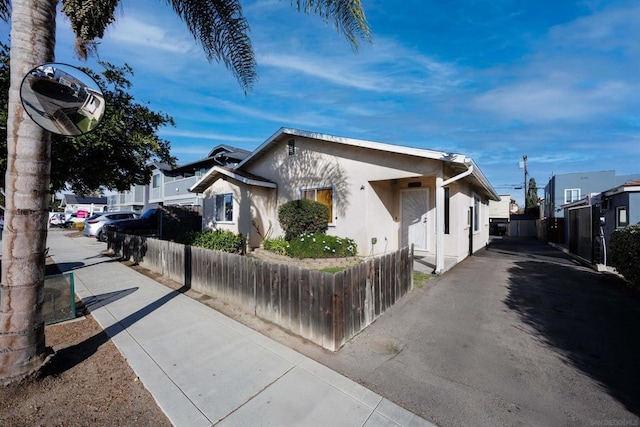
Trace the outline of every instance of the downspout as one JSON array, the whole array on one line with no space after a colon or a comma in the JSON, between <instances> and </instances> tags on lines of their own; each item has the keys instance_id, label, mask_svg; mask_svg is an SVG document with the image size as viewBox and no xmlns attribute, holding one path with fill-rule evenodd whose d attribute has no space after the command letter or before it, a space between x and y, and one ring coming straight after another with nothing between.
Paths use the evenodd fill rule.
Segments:
<instances>
[{"instance_id":1,"label":"downspout","mask_svg":"<svg viewBox=\"0 0 640 427\"><path fill-rule=\"evenodd\" d=\"M434 272L436 274L441 274L444 270L444 230L445 226L444 215L444 187L452 183L468 176L472 174L474 169L472 164L468 164L465 158L464 164L467 168L466 171L445 181L444 182L441 176L436 176L436 218L437 222L436 237L436 266Z\"/></svg>"}]
</instances>

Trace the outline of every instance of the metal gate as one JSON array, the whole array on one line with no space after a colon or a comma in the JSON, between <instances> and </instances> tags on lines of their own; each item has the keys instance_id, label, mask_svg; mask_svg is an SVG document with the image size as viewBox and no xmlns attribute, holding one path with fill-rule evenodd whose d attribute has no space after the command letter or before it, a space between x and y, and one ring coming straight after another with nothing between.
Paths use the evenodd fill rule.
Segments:
<instances>
[{"instance_id":1,"label":"metal gate","mask_svg":"<svg viewBox=\"0 0 640 427\"><path fill-rule=\"evenodd\" d=\"M579 206L581 207L570 208L568 211L569 216L568 221L568 235L569 251L590 262L595 263L599 257L599 242L596 242L597 232L597 223L593 221L600 219L595 211L596 206Z\"/></svg>"}]
</instances>

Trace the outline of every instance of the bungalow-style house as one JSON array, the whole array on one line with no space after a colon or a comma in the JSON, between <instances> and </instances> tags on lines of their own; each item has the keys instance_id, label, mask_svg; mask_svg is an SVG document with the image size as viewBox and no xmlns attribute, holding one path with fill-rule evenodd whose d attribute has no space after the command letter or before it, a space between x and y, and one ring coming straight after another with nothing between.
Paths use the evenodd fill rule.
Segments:
<instances>
[{"instance_id":1,"label":"bungalow-style house","mask_svg":"<svg viewBox=\"0 0 640 427\"><path fill-rule=\"evenodd\" d=\"M360 256L378 255L412 244L416 250L435 254L436 273L444 271L444 257L452 257L457 262L486 245L489 237L489 201L501 199L473 160L462 155L394 145L287 128L281 128L235 167L214 166L191 187L190 191L203 194L203 225L205 229L220 228L247 235L250 247L257 248L268 233L275 237L284 234L278 221L278 208L288 201L305 198L326 204L330 210L328 234L355 239Z\"/></svg>"}]
</instances>

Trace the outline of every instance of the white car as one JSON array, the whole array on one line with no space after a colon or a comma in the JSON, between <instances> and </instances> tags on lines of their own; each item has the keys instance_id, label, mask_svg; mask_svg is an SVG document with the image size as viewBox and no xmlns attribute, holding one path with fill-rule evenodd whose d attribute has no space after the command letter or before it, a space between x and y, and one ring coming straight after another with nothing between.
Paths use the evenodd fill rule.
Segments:
<instances>
[{"instance_id":1,"label":"white car","mask_svg":"<svg viewBox=\"0 0 640 427\"><path fill-rule=\"evenodd\" d=\"M50 225L55 226L64 226L65 220L66 218L64 213L52 213L54 214L50 214L50 218L49 221Z\"/></svg>"},{"instance_id":2,"label":"white car","mask_svg":"<svg viewBox=\"0 0 640 427\"><path fill-rule=\"evenodd\" d=\"M95 236L99 241L106 241L106 235L103 231L103 227L111 222L126 219L134 219L138 217L138 213L130 211L120 211L116 212L104 212L99 214L95 214L84 221L84 227L83 234L86 236L91 237Z\"/></svg>"}]
</instances>

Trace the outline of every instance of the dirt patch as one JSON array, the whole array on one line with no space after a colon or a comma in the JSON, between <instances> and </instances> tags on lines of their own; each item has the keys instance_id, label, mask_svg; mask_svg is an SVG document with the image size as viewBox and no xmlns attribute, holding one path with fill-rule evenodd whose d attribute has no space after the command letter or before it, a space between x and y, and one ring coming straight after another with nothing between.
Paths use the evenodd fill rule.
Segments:
<instances>
[{"instance_id":1,"label":"dirt patch","mask_svg":"<svg viewBox=\"0 0 640 427\"><path fill-rule=\"evenodd\" d=\"M102 426L125 425L148 426L171 426L171 424L115 346L106 336L102 329L90 314L72 321L45 326L46 344L54 349L55 354L38 378L0 388L0 426ZM55 274L57 268L48 259L47 274Z\"/></svg>"}]
</instances>

